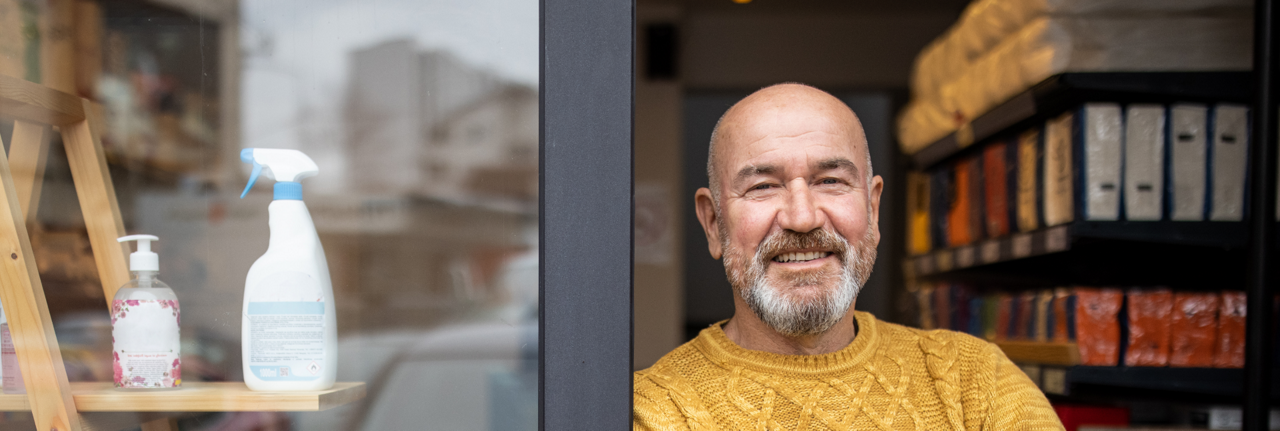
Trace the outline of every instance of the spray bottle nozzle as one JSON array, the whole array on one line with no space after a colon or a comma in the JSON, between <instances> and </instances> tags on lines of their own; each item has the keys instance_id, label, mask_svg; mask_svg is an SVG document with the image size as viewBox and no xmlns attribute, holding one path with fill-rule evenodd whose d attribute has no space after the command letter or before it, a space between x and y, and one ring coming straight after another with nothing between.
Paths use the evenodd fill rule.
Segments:
<instances>
[{"instance_id":1,"label":"spray bottle nozzle","mask_svg":"<svg viewBox=\"0 0 1280 431\"><path fill-rule=\"evenodd\" d=\"M151 235L131 235L118 238L118 242L137 241L137 251L130 254L130 271L158 271L158 255L151 251L151 241L158 241L158 237Z\"/></svg>"},{"instance_id":2,"label":"spray bottle nozzle","mask_svg":"<svg viewBox=\"0 0 1280 431\"><path fill-rule=\"evenodd\" d=\"M241 160L246 163L251 163L253 166L247 185L240 197L242 200L246 195L256 182L262 170L262 165L255 160L253 156L253 148L241 150Z\"/></svg>"},{"instance_id":3,"label":"spray bottle nozzle","mask_svg":"<svg viewBox=\"0 0 1280 431\"><path fill-rule=\"evenodd\" d=\"M303 153L297 150L275 149L258 149L251 148L242 150L241 157L243 162L252 164L253 168L245 190L240 197L243 198L255 183L265 167L267 177L277 181L277 188L276 199L301 200L301 195L300 185L296 187L285 187L287 193L281 193L279 185L285 183L298 183L301 179L316 175L318 171L317 165Z\"/></svg>"}]
</instances>

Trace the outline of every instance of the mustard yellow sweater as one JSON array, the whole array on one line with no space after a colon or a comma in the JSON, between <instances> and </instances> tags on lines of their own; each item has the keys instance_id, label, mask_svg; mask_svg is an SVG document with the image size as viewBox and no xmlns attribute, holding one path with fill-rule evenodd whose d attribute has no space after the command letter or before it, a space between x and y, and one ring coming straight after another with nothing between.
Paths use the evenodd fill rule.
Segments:
<instances>
[{"instance_id":1,"label":"mustard yellow sweater","mask_svg":"<svg viewBox=\"0 0 1280 431\"><path fill-rule=\"evenodd\" d=\"M634 428L658 430L1058 430L1064 429L1042 392L994 345L966 334L942 330L924 331L884 322L867 313L854 312L860 329L852 343L838 352L812 356L792 356L742 349L727 338L719 323L702 331L698 337L669 353L650 368L634 374Z\"/></svg>"}]
</instances>

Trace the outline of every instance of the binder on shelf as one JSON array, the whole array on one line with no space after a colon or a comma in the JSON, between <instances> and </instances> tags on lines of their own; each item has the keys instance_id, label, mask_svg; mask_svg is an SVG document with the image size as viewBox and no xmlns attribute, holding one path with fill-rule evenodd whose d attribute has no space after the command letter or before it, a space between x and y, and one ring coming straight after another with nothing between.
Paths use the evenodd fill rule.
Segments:
<instances>
[{"instance_id":1,"label":"binder on shelf","mask_svg":"<svg viewBox=\"0 0 1280 431\"><path fill-rule=\"evenodd\" d=\"M1074 201L1073 130L1075 118L1075 112L1069 112L1046 122L1044 133L1043 198L1044 222L1046 227L1059 225L1073 221L1074 210L1073 205Z\"/></svg>"},{"instance_id":2,"label":"binder on shelf","mask_svg":"<svg viewBox=\"0 0 1280 431\"><path fill-rule=\"evenodd\" d=\"M908 251L909 255L920 255L926 253L931 249L930 232L930 199L930 180L927 175L917 172L907 172L907 205L909 214L908 229L907 233Z\"/></svg>"},{"instance_id":3,"label":"binder on shelf","mask_svg":"<svg viewBox=\"0 0 1280 431\"><path fill-rule=\"evenodd\" d=\"M920 328L928 330L937 328L934 321L934 316L932 303L933 287L932 283L922 283L916 293L917 303L919 308Z\"/></svg>"},{"instance_id":4,"label":"binder on shelf","mask_svg":"<svg viewBox=\"0 0 1280 431\"><path fill-rule=\"evenodd\" d=\"M1042 134L1038 128L1033 128L1020 134L1017 140L1017 177L1016 210L1018 232L1029 232L1039 229L1041 225L1040 198L1040 190L1041 166L1043 162L1042 148Z\"/></svg>"},{"instance_id":5,"label":"binder on shelf","mask_svg":"<svg viewBox=\"0 0 1280 431\"><path fill-rule=\"evenodd\" d=\"M1173 295L1168 288L1132 288L1126 293L1128 304L1127 318L1129 338L1124 362L1126 366L1146 366L1161 367L1169 365L1170 321L1173 311Z\"/></svg>"},{"instance_id":6,"label":"binder on shelf","mask_svg":"<svg viewBox=\"0 0 1280 431\"><path fill-rule=\"evenodd\" d=\"M1215 343L1213 366L1217 368L1243 368L1244 364L1246 317L1246 294L1242 291L1220 291L1218 328Z\"/></svg>"},{"instance_id":7,"label":"binder on shelf","mask_svg":"<svg viewBox=\"0 0 1280 431\"><path fill-rule=\"evenodd\" d=\"M1054 297L1053 290L1045 289L1036 293L1035 300L1035 319L1033 323L1033 332L1030 337L1035 341L1042 342L1047 342L1051 340L1053 331L1052 323L1054 318L1053 313L1053 309L1051 305Z\"/></svg>"},{"instance_id":8,"label":"binder on shelf","mask_svg":"<svg viewBox=\"0 0 1280 431\"><path fill-rule=\"evenodd\" d=\"M1073 291L1068 288L1058 288L1054 290L1054 297L1052 306L1054 311L1054 320L1053 324L1054 328L1052 338L1056 342L1070 342L1076 340L1075 325L1076 298Z\"/></svg>"},{"instance_id":9,"label":"binder on shelf","mask_svg":"<svg viewBox=\"0 0 1280 431\"><path fill-rule=\"evenodd\" d=\"M1215 293L1193 292L1177 292L1173 298L1173 314L1170 325L1171 335L1169 365L1173 367L1209 367L1213 365L1216 332L1218 328L1219 295Z\"/></svg>"},{"instance_id":10,"label":"binder on shelf","mask_svg":"<svg viewBox=\"0 0 1280 431\"><path fill-rule=\"evenodd\" d=\"M985 189L983 166L981 154L966 159L969 166L968 194L969 200L967 205L969 226L970 243L976 242L986 237L984 187Z\"/></svg>"},{"instance_id":11,"label":"binder on shelf","mask_svg":"<svg viewBox=\"0 0 1280 431\"><path fill-rule=\"evenodd\" d=\"M994 340L1005 340L1009 339L1010 327L1010 320L1013 314L1014 304L1014 298L1008 293L1001 292L995 295L996 305L995 310L995 333Z\"/></svg>"},{"instance_id":12,"label":"binder on shelf","mask_svg":"<svg viewBox=\"0 0 1280 431\"><path fill-rule=\"evenodd\" d=\"M1169 214L1172 221L1204 221L1207 174L1207 155L1206 132L1208 117L1208 107L1197 104L1175 104L1169 108L1169 117L1167 138L1170 155L1168 169Z\"/></svg>"},{"instance_id":13,"label":"binder on shelf","mask_svg":"<svg viewBox=\"0 0 1280 431\"><path fill-rule=\"evenodd\" d=\"M1109 288L1087 288L1074 288L1075 308L1074 318L1075 338L1080 352L1082 365L1113 366L1118 364L1120 335L1119 314L1125 295L1119 289Z\"/></svg>"},{"instance_id":14,"label":"binder on shelf","mask_svg":"<svg viewBox=\"0 0 1280 431\"><path fill-rule=\"evenodd\" d=\"M944 283L939 283L934 286L933 299L934 322L935 328L944 329L949 329L951 322L951 308L949 302L950 297L951 285Z\"/></svg>"},{"instance_id":15,"label":"binder on shelf","mask_svg":"<svg viewBox=\"0 0 1280 431\"><path fill-rule=\"evenodd\" d=\"M1127 107L1125 118L1123 198L1126 219L1136 221L1156 221L1162 219L1165 157L1164 152L1165 109L1162 105L1136 104Z\"/></svg>"},{"instance_id":16,"label":"binder on shelf","mask_svg":"<svg viewBox=\"0 0 1280 431\"><path fill-rule=\"evenodd\" d=\"M975 159L962 159L953 166L953 183L950 189L950 206L948 210L947 237L947 247L955 247L970 244L978 238L972 228L980 221L973 220L972 205L976 197L971 195L975 188L972 183L976 180L977 168L974 163Z\"/></svg>"},{"instance_id":17,"label":"binder on shelf","mask_svg":"<svg viewBox=\"0 0 1280 431\"><path fill-rule=\"evenodd\" d=\"M965 332L976 337L981 338L985 336L985 320L984 305L986 301L986 296L977 295L969 298L968 309L968 322L964 329Z\"/></svg>"},{"instance_id":18,"label":"binder on shelf","mask_svg":"<svg viewBox=\"0 0 1280 431\"><path fill-rule=\"evenodd\" d=\"M1011 211L1009 209L1011 201L1010 187L1014 164L1010 154L1017 154L1009 151L1017 146L1003 141L999 141L989 144L983 151L983 169L986 230L986 237L991 238L1001 237L1010 234Z\"/></svg>"},{"instance_id":19,"label":"binder on shelf","mask_svg":"<svg viewBox=\"0 0 1280 431\"><path fill-rule=\"evenodd\" d=\"M1248 150L1250 134L1248 108L1242 105L1220 104L1213 108L1210 126L1212 139L1210 144L1209 157L1211 165L1209 178L1210 184L1210 203L1209 220L1214 221L1242 221L1246 213L1245 187L1248 169Z\"/></svg>"},{"instance_id":20,"label":"binder on shelf","mask_svg":"<svg viewBox=\"0 0 1280 431\"><path fill-rule=\"evenodd\" d=\"M952 167L943 165L931 174L929 190L930 196L929 200L930 212L930 237L933 249L943 249L949 247L948 229L951 204L949 200L950 196L950 191L953 187Z\"/></svg>"},{"instance_id":21,"label":"binder on shelf","mask_svg":"<svg viewBox=\"0 0 1280 431\"><path fill-rule=\"evenodd\" d=\"M982 325L983 325L981 338L991 341L997 339L997 323L1000 303L998 295L984 295L982 302Z\"/></svg>"},{"instance_id":22,"label":"binder on shelf","mask_svg":"<svg viewBox=\"0 0 1280 431\"><path fill-rule=\"evenodd\" d=\"M1079 202L1083 220L1115 221L1119 219L1120 211L1122 148L1123 125L1121 107L1114 103L1088 103L1081 107L1079 115L1079 125L1077 141L1081 175Z\"/></svg>"}]
</instances>

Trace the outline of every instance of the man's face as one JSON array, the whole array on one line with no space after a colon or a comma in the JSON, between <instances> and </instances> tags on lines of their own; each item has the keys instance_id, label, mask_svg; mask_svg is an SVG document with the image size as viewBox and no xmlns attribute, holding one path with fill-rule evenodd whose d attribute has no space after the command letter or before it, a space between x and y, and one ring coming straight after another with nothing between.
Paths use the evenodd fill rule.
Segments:
<instances>
[{"instance_id":1,"label":"man's face","mask_svg":"<svg viewBox=\"0 0 1280 431\"><path fill-rule=\"evenodd\" d=\"M719 210L712 214L715 233L708 231L713 256L723 254L726 271L735 289L756 315L780 333L790 336L823 333L843 317L869 274L879 237L877 223L881 178L867 178L866 143L856 118L846 111L794 104L738 114L726 128L728 135L719 145L717 164L720 193ZM704 229L714 227L704 221Z\"/></svg>"}]
</instances>

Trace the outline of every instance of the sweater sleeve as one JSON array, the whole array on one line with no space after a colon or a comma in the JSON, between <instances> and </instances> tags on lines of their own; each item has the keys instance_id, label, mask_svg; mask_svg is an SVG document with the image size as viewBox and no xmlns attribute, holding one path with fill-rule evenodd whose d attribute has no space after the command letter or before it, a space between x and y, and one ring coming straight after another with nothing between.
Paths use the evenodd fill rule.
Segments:
<instances>
[{"instance_id":1,"label":"sweater sleeve","mask_svg":"<svg viewBox=\"0 0 1280 431\"><path fill-rule=\"evenodd\" d=\"M1013 364L997 346L987 343L990 358L994 361L993 373L989 395L991 401L983 430L1021 430L1030 431L1053 430L1065 430L1045 396L1020 368Z\"/></svg>"},{"instance_id":2,"label":"sweater sleeve","mask_svg":"<svg viewBox=\"0 0 1280 431\"><path fill-rule=\"evenodd\" d=\"M645 374L638 372L633 375L633 430L651 430L656 431L679 430L689 430L690 428L684 416L670 395L668 390L658 385Z\"/></svg>"}]
</instances>

